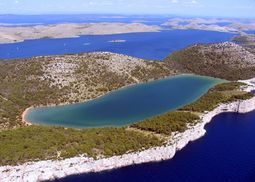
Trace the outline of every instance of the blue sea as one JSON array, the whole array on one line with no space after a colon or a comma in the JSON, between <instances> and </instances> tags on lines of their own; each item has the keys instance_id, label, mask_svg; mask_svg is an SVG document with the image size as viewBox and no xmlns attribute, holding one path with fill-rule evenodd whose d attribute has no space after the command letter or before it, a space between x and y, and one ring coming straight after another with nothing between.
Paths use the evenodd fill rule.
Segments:
<instances>
[{"instance_id":1,"label":"blue sea","mask_svg":"<svg viewBox=\"0 0 255 182\"><path fill-rule=\"evenodd\" d=\"M135 33L111 35L87 35L76 38L52 39L26 40L24 42L11 44L0 44L0 59L29 58L27 57L65 54L79 53L86 52L105 51L129 55L132 56L152 60L162 60L171 53L178 50L193 44L200 43L210 43L226 41L230 40L233 34L210 31L196 30L171 30L167 29L160 32L144 33ZM166 22L172 16L124 16L118 15L114 16L110 15L35 15L31 16L27 15L0 15L0 24L8 26L15 26L20 25L24 26L40 24L73 23L85 23L114 22L127 23L140 22L149 25L161 25ZM117 43L112 43L111 40L124 40L127 42Z\"/></svg>"},{"instance_id":2,"label":"blue sea","mask_svg":"<svg viewBox=\"0 0 255 182\"><path fill-rule=\"evenodd\" d=\"M23 42L11 44L0 44L0 59L25 58L35 56L54 55L89 52L104 51L123 54L140 58L152 60L162 60L171 53L186 47L187 46L198 43L208 43L228 41L234 34L209 31L195 30L165 30L160 32L144 33L136 33L108 35L96 35L82 36L78 38L50 39L27 40ZM115 43L108 42L112 40L124 40L127 42Z\"/></svg>"},{"instance_id":3,"label":"blue sea","mask_svg":"<svg viewBox=\"0 0 255 182\"><path fill-rule=\"evenodd\" d=\"M175 157L171 160L156 163L152 163L137 165L100 173L94 173L67 177L56 181L61 182L66 182L70 181L75 182L128 182L132 181L145 182L255 182L255 137L254 133L255 129L255 111L247 114L226 113L216 116L211 123L206 126L207 134L199 140L191 143L182 150L178 152Z\"/></svg>"}]
</instances>

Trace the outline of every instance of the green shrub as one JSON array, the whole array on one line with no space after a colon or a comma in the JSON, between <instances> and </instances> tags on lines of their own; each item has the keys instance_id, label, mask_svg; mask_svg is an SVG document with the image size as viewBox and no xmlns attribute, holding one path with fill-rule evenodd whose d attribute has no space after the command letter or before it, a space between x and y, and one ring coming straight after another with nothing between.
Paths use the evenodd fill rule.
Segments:
<instances>
[{"instance_id":1,"label":"green shrub","mask_svg":"<svg viewBox=\"0 0 255 182\"><path fill-rule=\"evenodd\" d=\"M160 134L171 135L171 132L179 131L183 131L186 129L187 123L192 123L198 120L200 118L196 115L188 112L171 112L148 119L147 119L141 122L131 125L131 127L132 127L143 130L150 131Z\"/></svg>"},{"instance_id":2,"label":"green shrub","mask_svg":"<svg viewBox=\"0 0 255 182\"><path fill-rule=\"evenodd\" d=\"M79 130L71 129L67 129L56 127L30 126L13 130L0 132L0 165L14 164L30 161L49 159L57 159L57 152L61 152L61 157L66 158L73 157L85 153L92 157L95 157L100 154L107 156L120 155L132 151L137 151L146 148L162 145L164 141L150 135L146 136L144 134L137 132L128 130L124 128L114 128L92 129L85 129Z\"/></svg>"}]
</instances>

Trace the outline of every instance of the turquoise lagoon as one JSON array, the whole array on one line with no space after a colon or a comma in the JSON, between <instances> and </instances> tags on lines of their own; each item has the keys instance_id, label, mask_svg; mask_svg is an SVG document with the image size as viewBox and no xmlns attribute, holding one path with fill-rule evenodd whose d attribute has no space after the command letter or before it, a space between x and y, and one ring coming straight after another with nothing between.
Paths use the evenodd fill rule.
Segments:
<instances>
[{"instance_id":1,"label":"turquoise lagoon","mask_svg":"<svg viewBox=\"0 0 255 182\"><path fill-rule=\"evenodd\" d=\"M96 99L87 102L62 106L38 108L30 109L26 116L26 120L27 120L34 124L49 125L77 128L110 127L113 126L123 126L137 122L150 117L164 113L168 111L177 109L196 100L208 91L212 87L219 83L223 83L223 80L193 75L180 75L178 76L170 77L155 81L129 86L110 93Z\"/></svg>"}]
</instances>

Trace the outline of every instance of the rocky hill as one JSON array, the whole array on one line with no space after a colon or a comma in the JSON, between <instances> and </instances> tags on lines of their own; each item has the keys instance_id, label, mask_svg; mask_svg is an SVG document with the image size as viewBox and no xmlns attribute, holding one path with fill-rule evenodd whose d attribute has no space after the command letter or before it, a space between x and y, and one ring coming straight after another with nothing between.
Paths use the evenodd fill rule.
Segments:
<instances>
[{"instance_id":1,"label":"rocky hill","mask_svg":"<svg viewBox=\"0 0 255 182\"><path fill-rule=\"evenodd\" d=\"M147 81L157 79L174 74L175 72L170 70L161 62L154 62L117 54L102 52L104 53L91 53L71 55L56 56L36 57L28 59L22 59L7 61L0 61L0 78L1 82L0 87L0 129L15 127L21 125L21 113L28 107L33 106L62 104L82 102L101 96L108 92L122 87L128 85Z\"/></svg>"},{"instance_id":2,"label":"rocky hill","mask_svg":"<svg viewBox=\"0 0 255 182\"><path fill-rule=\"evenodd\" d=\"M205 44L199 44L193 45L182 50L175 52L167 57L165 61L169 68L178 70L182 73L191 73L221 78L231 80L248 79L255 76L255 55L250 51L240 45L230 42L223 42L225 43Z\"/></svg>"}]
</instances>

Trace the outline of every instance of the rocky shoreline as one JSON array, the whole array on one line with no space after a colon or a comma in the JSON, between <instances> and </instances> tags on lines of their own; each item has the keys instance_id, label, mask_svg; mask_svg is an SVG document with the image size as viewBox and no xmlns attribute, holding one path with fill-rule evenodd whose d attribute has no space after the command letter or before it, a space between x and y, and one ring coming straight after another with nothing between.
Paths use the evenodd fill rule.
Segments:
<instances>
[{"instance_id":1,"label":"rocky shoreline","mask_svg":"<svg viewBox=\"0 0 255 182\"><path fill-rule=\"evenodd\" d=\"M221 113L227 112L231 112L246 113L255 110L255 96L248 100L242 100L229 103L222 104L220 105L212 111L204 113L201 117L201 122L194 125L190 125L186 131L182 133L175 133L172 137L170 142L164 146L152 148L144 151L131 153L120 156L114 156L109 158L105 158L96 160L85 156L81 156L63 160L55 161L43 161L28 163L22 165L16 166L4 166L0 167L0 181L36 181L51 180L65 177L71 175L93 172L97 172L114 169L130 165L167 160L173 158L176 152L180 150L186 146L189 142L194 141L204 136L206 132L205 125L209 123L213 118L215 116ZM248 84L248 87L243 88L243 90L248 91L255 90L255 79L250 79L252 80L240 81Z\"/></svg>"}]
</instances>

